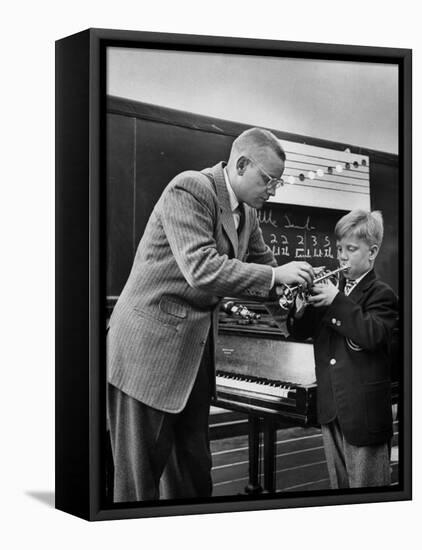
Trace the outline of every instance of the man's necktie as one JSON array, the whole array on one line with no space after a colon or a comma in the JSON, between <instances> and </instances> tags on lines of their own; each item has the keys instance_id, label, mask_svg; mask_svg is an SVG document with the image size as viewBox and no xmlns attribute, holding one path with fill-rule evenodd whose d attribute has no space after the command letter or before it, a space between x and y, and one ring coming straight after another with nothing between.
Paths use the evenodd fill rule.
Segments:
<instances>
[{"instance_id":1,"label":"man's necktie","mask_svg":"<svg viewBox=\"0 0 422 550\"><path fill-rule=\"evenodd\" d=\"M237 209L236 209L238 216L239 221L237 229L237 232L239 235L242 230L244 222L245 215L244 212L244 208L243 204L239 204Z\"/></svg>"},{"instance_id":2,"label":"man's necktie","mask_svg":"<svg viewBox=\"0 0 422 550\"><path fill-rule=\"evenodd\" d=\"M347 297L356 285L356 281L352 279L347 279L346 282L344 289L344 293Z\"/></svg>"}]
</instances>

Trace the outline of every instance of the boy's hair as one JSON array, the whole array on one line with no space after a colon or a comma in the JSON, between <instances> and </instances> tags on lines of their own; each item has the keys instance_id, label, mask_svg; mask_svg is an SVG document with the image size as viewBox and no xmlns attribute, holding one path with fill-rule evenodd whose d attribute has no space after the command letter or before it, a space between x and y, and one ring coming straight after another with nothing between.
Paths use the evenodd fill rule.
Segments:
<instances>
[{"instance_id":1,"label":"boy's hair","mask_svg":"<svg viewBox=\"0 0 422 550\"><path fill-rule=\"evenodd\" d=\"M369 246L376 245L381 246L384 230L382 213L379 211L374 211L372 212L359 209L356 209L343 216L337 223L335 227L335 235L337 240L340 240L348 235L352 235L357 238L364 240Z\"/></svg>"}]
</instances>

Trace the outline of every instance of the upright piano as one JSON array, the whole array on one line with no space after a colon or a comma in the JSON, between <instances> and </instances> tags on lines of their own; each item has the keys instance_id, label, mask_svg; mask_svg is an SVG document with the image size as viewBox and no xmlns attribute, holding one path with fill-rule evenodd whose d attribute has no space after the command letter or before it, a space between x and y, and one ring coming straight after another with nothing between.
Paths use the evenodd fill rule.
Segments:
<instances>
[{"instance_id":1,"label":"upright piano","mask_svg":"<svg viewBox=\"0 0 422 550\"><path fill-rule=\"evenodd\" d=\"M259 482L259 450L260 430L262 425L264 436L264 491L273 493L275 485L274 472L276 429L281 425L311 426L316 424L316 386L313 347L311 343L291 341L280 310L277 320L269 311L265 305L254 302L242 302L241 306L235 301L225 300L219 314L219 327L216 348L216 398L214 404L222 408L248 413L249 429L249 483L245 490L249 493L258 493L263 490ZM243 315L238 307L243 307L249 315ZM227 308L228 303L235 306Z\"/></svg>"},{"instance_id":2,"label":"upright piano","mask_svg":"<svg viewBox=\"0 0 422 550\"><path fill-rule=\"evenodd\" d=\"M242 304L256 317L252 319L228 313L222 308L219 315L219 327L216 351L217 399L219 406L233 408L247 412L253 411L267 415L279 416L297 425L307 426L316 424L316 390L315 367L312 344L308 342L297 342L289 340L289 334L282 322L277 323L264 305L252 302Z\"/></svg>"}]
</instances>

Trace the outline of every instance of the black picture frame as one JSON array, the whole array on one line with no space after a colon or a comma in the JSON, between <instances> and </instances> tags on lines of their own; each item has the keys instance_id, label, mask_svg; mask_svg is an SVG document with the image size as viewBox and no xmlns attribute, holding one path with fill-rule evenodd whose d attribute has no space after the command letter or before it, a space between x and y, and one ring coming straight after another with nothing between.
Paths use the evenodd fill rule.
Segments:
<instances>
[{"instance_id":1,"label":"black picture frame","mask_svg":"<svg viewBox=\"0 0 422 550\"><path fill-rule=\"evenodd\" d=\"M403 49L187 35L99 29L89 29L56 42L56 508L88 520L100 520L328 505L399 500L412 499L411 386L411 226L412 50ZM396 487L365 490L336 491L215 498L204 501L162 501L121 505L106 503L104 496L105 473L104 466L104 450L106 445L105 394L106 384L105 361L105 288L104 271L105 245L103 236L105 223L103 183L105 174L105 51L110 46L151 48L171 50L255 55L397 64L399 72L399 179L401 187L400 210L400 320L402 371L400 381L399 415L400 421L400 479Z\"/></svg>"}]
</instances>

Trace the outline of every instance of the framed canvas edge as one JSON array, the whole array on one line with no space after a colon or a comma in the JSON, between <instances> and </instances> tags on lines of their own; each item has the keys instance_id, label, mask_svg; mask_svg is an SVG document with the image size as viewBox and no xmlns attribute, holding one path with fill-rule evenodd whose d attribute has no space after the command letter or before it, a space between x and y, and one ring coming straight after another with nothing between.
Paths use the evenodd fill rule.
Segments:
<instances>
[{"instance_id":1,"label":"framed canvas edge","mask_svg":"<svg viewBox=\"0 0 422 550\"><path fill-rule=\"evenodd\" d=\"M55 331L55 502L56 508L83 518L89 518L89 454L90 422L89 405L90 369L88 353L89 343L89 317L90 299L88 286L90 218L88 193L90 188L89 173L90 144L89 139L89 88L90 70L88 53L90 37L89 32L83 32L74 37L56 42L55 49L56 74L55 91L56 120L55 125L56 142L55 159L55 218L56 228L55 251L55 310L56 314Z\"/></svg>"},{"instance_id":2,"label":"framed canvas edge","mask_svg":"<svg viewBox=\"0 0 422 550\"><path fill-rule=\"evenodd\" d=\"M100 520L274 509L279 508L353 504L357 503L408 500L412 498L411 449L411 210L411 50L405 49L274 41L238 38L212 37L98 29L90 29L74 36L89 38L86 56L89 61L89 90L81 90L82 96L88 94L88 109L81 116L87 116L89 151L80 151L89 197L88 219L82 224L88 231L78 237L87 239L89 246L87 264L79 269L82 287L87 289L87 300L85 312L89 326L89 340L87 345L82 336L76 344L87 362L77 367L80 378L89 386L81 390L84 412L78 419L77 426L71 430L75 445L81 444L81 468L84 472L84 486L79 495L80 506L59 502L56 507L89 520ZM393 62L399 64L401 97L400 104L400 145L401 173L403 184L403 202L401 209L403 216L402 258L407 269L402 271L403 293L403 356L406 367L403 376L402 401L403 429L400 435L400 459L404 470L400 490L354 492L335 494L331 491L320 494L258 498L222 499L205 502L156 503L149 505L103 507L102 500L101 450L103 445L105 380L104 373L105 346L100 336L104 310L102 302L101 261L103 251L100 246L102 221L100 188L102 179L101 153L104 142L101 95L104 73L104 48L121 42L128 47L141 43L166 49L170 47L227 51L247 51L262 55L280 53L319 58L383 62ZM73 120L73 124L82 132L87 131L84 121ZM56 364L56 372L62 376L67 362ZM82 441L76 441L75 434L80 429L85 436ZM57 271L66 283L66 275L58 265ZM88 419L88 437L81 425ZM58 105L56 117L65 116ZM70 426L70 418L58 426ZM63 311L57 310L58 319L63 317ZM59 339L65 345L62 334ZM67 469L61 467L59 473Z\"/></svg>"}]
</instances>

